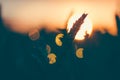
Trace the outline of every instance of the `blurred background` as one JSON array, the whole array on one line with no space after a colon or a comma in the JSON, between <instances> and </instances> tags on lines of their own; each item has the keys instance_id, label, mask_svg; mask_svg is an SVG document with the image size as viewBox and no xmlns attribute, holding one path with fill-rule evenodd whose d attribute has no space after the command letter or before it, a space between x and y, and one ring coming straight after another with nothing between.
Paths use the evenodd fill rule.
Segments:
<instances>
[{"instance_id":1,"label":"blurred background","mask_svg":"<svg viewBox=\"0 0 120 80\"><path fill-rule=\"evenodd\" d=\"M0 62L1 66L0 71L2 73L1 78L1 80L15 79L19 80L20 79L38 80L42 79L46 80L50 79L57 80L62 79L77 80L81 79L82 80L89 80L87 79L96 80L119 80L120 78L119 76L120 72L120 0L90 0L92 1L86 0L55 0L57 1L51 0L38 1L28 0L21 1L19 0L10 0L12 1L5 0L1 0L0 2L1 6L0 17ZM81 41L75 42L77 43L77 47L84 48L83 55L84 53L84 58L82 59L78 59L71 53L75 53L73 49L75 48L72 44L68 44L71 46L64 47L60 47L56 46L54 39L58 33L67 33L63 30L65 30L67 26L67 20L69 20L69 16L71 13L71 11L73 15L76 14L88 13L88 16L91 21L93 29L90 37L85 39ZM40 58L44 61L43 57L39 57L39 53L45 53L44 50L45 50L44 46L46 43L50 45L52 49L52 52L56 53L56 55L64 57L57 57L61 59L56 64L52 66L39 60ZM34 28L37 28L40 32L40 39L37 41L31 41L29 37L26 34ZM40 29L45 28L49 33L45 33ZM64 42L63 45L69 45L65 43L70 40L63 39ZM45 40L41 40L43 36ZM41 49L38 48L41 47ZM57 30L59 29L60 31ZM61 54L64 53L66 54Z\"/></svg>"},{"instance_id":2,"label":"blurred background","mask_svg":"<svg viewBox=\"0 0 120 80\"><path fill-rule=\"evenodd\" d=\"M80 13L80 14L84 13L88 13L90 15L88 15L92 22L94 29L95 30L102 31L100 32L105 33L106 31L113 35L117 35L117 29L115 19L114 15L115 17L116 13L118 15L120 15L119 12L120 9L119 8L120 1L118 0L90 0L92 1L86 0L67 0L63 1L59 0L54 1L54 0L36 1L29 0L27 1L19 1L21 0L11 1L10 1L5 0L1 1L3 7L2 11L2 15L4 19L7 24L11 25L11 27L14 31L21 32L25 32L34 27L38 27L45 26L49 28L50 27L54 29L57 28L62 28L62 29L66 27L65 25L67 20L70 13L73 12L73 14Z\"/></svg>"}]
</instances>

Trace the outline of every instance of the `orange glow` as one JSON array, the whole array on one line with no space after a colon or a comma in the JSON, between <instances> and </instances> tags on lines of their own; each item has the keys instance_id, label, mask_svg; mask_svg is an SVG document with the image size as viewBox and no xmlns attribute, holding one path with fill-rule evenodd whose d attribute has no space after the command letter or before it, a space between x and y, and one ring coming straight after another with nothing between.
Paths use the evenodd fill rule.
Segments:
<instances>
[{"instance_id":1,"label":"orange glow","mask_svg":"<svg viewBox=\"0 0 120 80\"><path fill-rule=\"evenodd\" d=\"M2 0L2 15L5 21L5 23L12 25L10 26L12 30L17 32L24 33L29 32L32 28L36 28L40 29L43 27L48 30L51 31L55 31L59 28L60 29L65 29L66 27L66 22L68 19L70 12L79 13L84 13L84 12L88 13L89 18L92 20L93 28L94 31L102 31L100 32L105 33L107 32L114 36L117 35L117 28L115 20L115 16L116 12L120 15L120 7L119 9L120 1L118 0L47 0L43 1L39 0L40 1L28 0L23 0L17 1L19 0L14 1L6 0Z\"/></svg>"},{"instance_id":2,"label":"orange glow","mask_svg":"<svg viewBox=\"0 0 120 80\"><path fill-rule=\"evenodd\" d=\"M79 31L77 33L75 37L76 40L83 40L85 35L86 35L86 31L89 35L92 33L92 23L90 19L87 17L89 16L87 16L84 21L84 22L81 26ZM79 20L77 19L81 17L81 14L76 14L74 15L69 19L67 28L68 34L73 25L76 20Z\"/></svg>"}]
</instances>

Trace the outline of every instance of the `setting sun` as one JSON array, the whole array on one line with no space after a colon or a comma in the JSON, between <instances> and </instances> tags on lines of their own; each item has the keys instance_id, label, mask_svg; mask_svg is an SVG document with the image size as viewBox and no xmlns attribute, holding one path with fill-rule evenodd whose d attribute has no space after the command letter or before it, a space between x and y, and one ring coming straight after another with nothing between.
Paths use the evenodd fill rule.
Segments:
<instances>
[{"instance_id":1,"label":"setting sun","mask_svg":"<svg viewBox=\"0 0 120 80\"><path fill-rule=\"evenodd\" d=\"M83 40L86 34L87 31L87 34L91 35L92 31L92 23L90 19L87 17L89 16L87 16L84 21L84 22L81 26L79 31L77 33L75 37L76 40ZM68 34L69 32L76 20L79 20L77 19L81 17L81 14L76 14L74 15L70 18L68 22L67 28Z\"/></svg>"}]
</instances>

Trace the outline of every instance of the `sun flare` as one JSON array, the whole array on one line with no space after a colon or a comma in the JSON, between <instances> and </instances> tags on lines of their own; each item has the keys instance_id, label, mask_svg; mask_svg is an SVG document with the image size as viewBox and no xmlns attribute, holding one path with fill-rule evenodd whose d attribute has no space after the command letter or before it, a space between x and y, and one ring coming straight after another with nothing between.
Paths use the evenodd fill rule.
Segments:
<instances>
[{"instance_id":1,"label":"sun flare","mask_svg":"<svg viewBox=\"0 0 120 80\"><path fill-rule=\"evenodd\" d=\"M85 37L87 31L87 34L91 35L92 31L92 23L90 19L87 17L89 16L87 16L84 21L84 22L81 26L79 31L77 33L75 37L75 40L83 40ZM69 32L76 20L78 20L78 18L79 18L83 15L81 14L76 14L74 15L69 19L67 27L67 31L69 34Z\"/></svg>"}]
</instances>

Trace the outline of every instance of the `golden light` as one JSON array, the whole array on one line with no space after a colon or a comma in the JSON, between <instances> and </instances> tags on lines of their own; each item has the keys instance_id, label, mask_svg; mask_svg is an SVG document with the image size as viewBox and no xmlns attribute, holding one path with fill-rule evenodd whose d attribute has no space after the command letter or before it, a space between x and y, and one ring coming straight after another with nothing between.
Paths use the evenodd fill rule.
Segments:
<instances>
[{"instance_id":1,"label":"golden light","mask_svg":"<svg viewBox=\"0 0 120 80\"><path fill-rule=\"evenodd\" d=\"M90 19L87 17L89 16L87 16L84 21L84 22L81 26L75 37L76 40L83 40L85 37L87 31L87 35L88 33L89 35L90 36L92 32L92 23ZM78 20L78 18L80 18L82 14L76 14L74 15L70 18L68 22L67 28L68 34L69 32L76 20ZM88 15L89 15L89 14L88 13Z\"/></svg>"}]
</instances>

